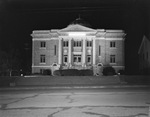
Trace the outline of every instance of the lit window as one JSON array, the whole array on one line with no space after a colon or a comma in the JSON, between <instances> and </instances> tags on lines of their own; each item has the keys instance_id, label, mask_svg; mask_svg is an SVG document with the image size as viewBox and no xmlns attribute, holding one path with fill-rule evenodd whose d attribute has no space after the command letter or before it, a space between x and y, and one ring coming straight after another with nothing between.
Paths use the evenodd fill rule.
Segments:
<instances>
[{"instance_id":1,"label":"lit window","mask_svg":"<svg viewBox=\"0 0 150 117\"><path fill-rule=\"evenodd\" d=\"M110 47L116 47L116 42L115 41L111 41L110 43Z\"/></svg>"},{"instance_id":2,"label":"lit window","mask_svg":"<svg viewBox=\"0 0 150 117\"><path fill-rule=\"evenodd\" d=\"M45 63L46 59L45 60L45 55L40 55L40 63Z\"/></svg>"},{"instance_id":3,"label":"lit window","mask_svg":"<svg viewBox=\"0 0 150 117\"><path fill-rule=\"evenodd\" d=\"M92 41L87 41L87 47L91 47L92 45Z\"/></svg>"},{"instance_id":4,"label":"lit window","mask_svg":"<svg viewBox=\"0 0 150 117\"><path fill-rule=\"evenodd\" d=\"M115 63L116 62L115 59L115 55L110 55L110 63Z\"/></svg>"},{"instance_id":5,"label":"lit window","mask_svg":"<svg viewBox=\"0 0 150 117\"><path fill-rule=\"evenodd\" d=\"M44 41L40 42L40 46L41 48L45 48L46 47L46 43L47 42Z\"/></svg>"},{"instance_id":6,"label":"lit window","mask_svg":"<svg viewBox=\"0 0 150 117\"><path fill-rule=\"evenodd\" d=\"M68 47L68 41L63 41L63 45L64 47Z\"/></svg>"}]
</instances>

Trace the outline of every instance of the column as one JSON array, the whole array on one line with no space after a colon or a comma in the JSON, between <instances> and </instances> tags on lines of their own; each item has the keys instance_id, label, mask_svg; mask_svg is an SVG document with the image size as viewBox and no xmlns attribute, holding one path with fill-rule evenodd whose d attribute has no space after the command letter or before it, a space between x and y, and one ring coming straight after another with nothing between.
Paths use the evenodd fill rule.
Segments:
<instances>
[{"instance_id":1,"label":"column","mask_svg":"<svg viewBox=\"0 0 150 117\"><path fill-rule=\"evenodd\" d=\"M72 50L70 49L72 48L71 45L72 47L71 42L72 44L71 37L69 40L68 53L68 62L71 66L71 54Z\"/></svg>"},{"instance_id":2,"label":"column","mask_svg":"<svg viewBox=\"0 0 150 117\"><path fill-rule=\"evenodd\" d=\"M93 37L93 65L95 65L95 61L96 51L95 47L96 49L95 40Z\"/></svg>"},{"instance_id":3,"label":"column","mask_svg":"<svg viewBox=\"0 0 150 117\"><path fill-rule=\"evenodd\" d=\"M83 45L82 58L82 65L85 66L85 60L86 54L85 56L86 52L86 41L87 40L83 39Z\"/></svg>"},{"instance_id":4,"label":"column","mask_svg":"<svg viewBox=\"0 0 150 117\"><path fill-rule=\"evenodd\" d=\"M62 62L62 39L60 37L59 42L59 50L58 54L59 52L58 59L58 64L60 64L61 66Z\"/></svg>"}]
</instances>

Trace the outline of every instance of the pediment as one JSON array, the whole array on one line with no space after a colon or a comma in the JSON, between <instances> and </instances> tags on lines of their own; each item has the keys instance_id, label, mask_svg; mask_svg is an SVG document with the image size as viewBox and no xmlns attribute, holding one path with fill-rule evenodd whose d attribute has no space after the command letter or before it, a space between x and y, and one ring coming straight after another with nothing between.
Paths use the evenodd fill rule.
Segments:
<instances>
[{"instance_id":1,"label":"pediment","mask_svg":"<svg viewBox=\"0 0 150 117\"><path fill-rule=\"evenodd\" d=\"M78 24L74 25L69 25L69 26L65 28L60 30L60 32L95 32L97 30L90 28L86 27Z\"/></svg>"}]
</instances>

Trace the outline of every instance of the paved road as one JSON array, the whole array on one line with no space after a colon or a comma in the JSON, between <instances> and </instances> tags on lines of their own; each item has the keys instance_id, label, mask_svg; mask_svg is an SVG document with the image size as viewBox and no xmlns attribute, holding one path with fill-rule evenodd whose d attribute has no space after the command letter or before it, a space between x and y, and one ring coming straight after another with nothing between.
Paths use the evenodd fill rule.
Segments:
<instances>
[{"instance_id":1,"label":"paved road","mask_svg":"<svg viewBox=\"0 0 150 117\"><path fill-rule=\"evenodd\" d=\"M149 116L150 94L150 89L142 88L123 88L121 89L71 89L65 90L61 89L49 90L30 90L22 91L24 90L18 91L1 91L0 94L0 117L147 117Z\"/></svg>"}]
</instances>

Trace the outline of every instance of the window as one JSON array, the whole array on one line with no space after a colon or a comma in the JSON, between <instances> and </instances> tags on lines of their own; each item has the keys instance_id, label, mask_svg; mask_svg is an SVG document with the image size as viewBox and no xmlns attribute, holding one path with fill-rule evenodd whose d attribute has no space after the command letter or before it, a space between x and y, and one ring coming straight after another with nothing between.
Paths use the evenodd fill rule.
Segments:
<instances>
[{"instance_id":1,"label":"window","mask_svg":"<svg viewBox=\"0 0 150 117\"><path fill-rule=\"evenodd\" d=\"M92 45L92 41L87 41L87 47L91 47Z\"/></svg>"},{"instance_id":2,"label":"window","mask_svg":"<svg viewBox=\"0 0 150 117\"><path fill-rule=\"evenodd\" d=\"M74 55L74 62L81 62L81 55Z\"/></svg>"},{"instance_id":3,"label":"window","mask_svg":"<svg viewBox=\"0 0 150 117\"><path fill-rule=\"evenodd\" d=\"M77 62L77 58L78 57L74 56L74 62Z\"/></svg>"},{"instance_id":4,"label":"window","mask_svg":"<svg viewBox=\"0 0 150 117\"><path fill-rule=\"evenodd\" d=\"M99 56L101 56L101 46L99 44Z\"/></svg>"},{"instance_id":5,"label":"window","mask_svg":"<svg viewBox=\"0 0 150 117\"><path fill-rule=\"evenodd\" d=\"M81 62L81 56L78 57L78 62Z\"/></svg>"},{"instance_id":6,"label":"window","mask_svg":"<svg viewBox=\"0 0 150 117\"><path fill-rule=\"evenodd\" d=\"M40 42L40 46L41 48L45 48L46 47L46 43L47 42L44 41Z\"/></svg>"},{"instance_id":7,"label":"window","mask_svg":"<svg viewBox=\"0 0 150 117\"><path fill-rule=\"evenodd\" d=\"M74 41L74 47L81 47L81 41Z\"/></svg>"},{"instance_id":8,"label":"window","mask_svg":"<svg viewBox=\"0 0 150 117\"><path fill-rule=\"evenodd\" d=\"M56 55L56 45L54 45L54 55Z\"/></svg>"},{"instance_id":9,"label":"window","mask_svg":"<svg viewBox=\"0 0 150 117\"><path fill-rule=\"evenodd\" d=\"M68 56L66 55L64 55L64 62L65 64L68 60Z\"/></svg>"},{"instance_id":10,"label":"window","mask_svg":"<svg viewBox=\"0 0 150 117\"><path fill-rule=\"evenodd\" d=\"M110 47L113 47L111 48L116 47L116 42L115 41L111 41L110 43Z\"/></svg>"},{"instance_id":11,"label":"window","mask_svg":"<svg viewBox=\"0 0 150 117\"><path fill-rule=\"evenodd\" d=\"M88 55L87 58L87 62L90 63L91 63L91 55Z\"/></svg>"},{"instance_id":12,"label":"window","mask_svg":"<svg viewBox=\"0 0 150 117\"><path fill-rule=\"evenodd\" d=\"M68 41L63 41L63 47L68 47Z\"/></svg>"},{"instance_id":13,"label":"window","mask_svg":"<svg viewBox=\"0 0 150 117\"><path fill-rule=\"evenodd\" d=\"M110 55L110 63L115 63L116 62L115 59L115 55Z\"/></svg>"},{"instance_id":14,"label":"window","mask_svg":"<svg viewBox=\"0 0 150 117\"><path fill-rule=\"evenodd\" d=\"M45 55L40 55L40 63L45 63L46 59L45 60Z\"/></svg>"}]
</instances>

